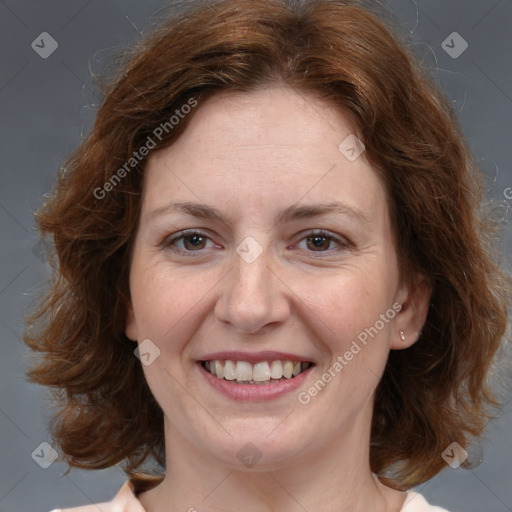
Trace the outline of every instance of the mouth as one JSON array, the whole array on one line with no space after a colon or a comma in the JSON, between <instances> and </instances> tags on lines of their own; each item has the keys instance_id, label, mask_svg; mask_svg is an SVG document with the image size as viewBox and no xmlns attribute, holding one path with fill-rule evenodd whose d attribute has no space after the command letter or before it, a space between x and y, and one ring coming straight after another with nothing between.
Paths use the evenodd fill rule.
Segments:
<instances>
[{"instance_id":1,"label":"mouth","mask_svg":"<svg viewBox=\"0 0 512 512\"><path fill-rule=\"evenodd\" d=\"M214 359L216 360L204 360L199 362L203 369L215 377L235 384L246 385L269 385L278 384L295 378L313 366L315 363L304 361L280 360L262 361L251 363L247 361L240 361Z\"/></svg>"}]
</instances>

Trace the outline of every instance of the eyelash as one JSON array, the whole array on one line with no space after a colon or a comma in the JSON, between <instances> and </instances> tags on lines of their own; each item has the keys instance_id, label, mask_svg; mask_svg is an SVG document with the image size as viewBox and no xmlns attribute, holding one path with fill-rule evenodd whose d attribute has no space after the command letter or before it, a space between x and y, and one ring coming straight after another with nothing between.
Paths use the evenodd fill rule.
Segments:
<instances>
[{"instance_id":1,"label":"eyelash","mask_svg":"<svg viewBox=\"0 0 512 512\"><path fill-rule=\"evenodd\" d=\"M311 230L305 233L303 237L298 241L300 242L309 238L323 237L335 242L339 247L334 249L330 249L323 251L306 251L313 255L313 257L322 257L322 254L328 253L327 254L331 255L333 251L346 250L350 250L354 247L348 240L338 237L327 231L321 229L319 230ZM178 233L165 239L161 244L161 248L166 249L193 257L197 257L202 255L203 249L192 251L184 249L178 249L171 246L177 241L184 239L193 235L198 235L209 240L211 239L205 232L194 229L189 229Z\"/></svg>"}]
</instances>

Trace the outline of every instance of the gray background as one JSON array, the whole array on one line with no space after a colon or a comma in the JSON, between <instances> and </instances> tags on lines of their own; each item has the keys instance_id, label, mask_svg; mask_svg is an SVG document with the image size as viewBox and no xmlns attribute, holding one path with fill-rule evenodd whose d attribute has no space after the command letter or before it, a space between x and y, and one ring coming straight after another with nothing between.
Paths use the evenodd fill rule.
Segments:
<instances>
[{"instance_id":1,"label":"gray background","mask_svg":"<svg viewBox=\"0 0 512 512\"><path fill-rule=\"evenodd\" d=\"M41 204L41 196L53 187L59 166L90 128L98 101L89 72L99 70L114 51L137 40L140 32L150 30L152 19L167 1L78 0L1 0L0 5L0 149L0 228L1 250L0 281L1 377L0 425L1 437L0 512L23 511L34 512L110 499L126 478L119 468L91 472L75 470L62 477L66 466L57 462L43 470L30 455L43 442L51 442L47 428L49 407L47 391L24 381L27 352L21 340L24 312L48 274L34 230L33 210ZM511 160L512 69L509 62L512 51L512 0L387 0L405 32L414 34L415 47L453 102L470 143L486 177L490 195L504 224L504 249L508 254L512 245L509 209L512 199L505 191L512 186ZM447 469L418 489L432 502L455 512L512 512L512 486L510 425L512 421L512 406L510 395L498 416L489 423L486 439L481 445L484 461L474 469ZM468 42L469 48L455 60L443 49L442 42L455 30ZM44 60L30 45L43 32L48 32L58 43L57 51Z\"/></svg>"}]
</instances>

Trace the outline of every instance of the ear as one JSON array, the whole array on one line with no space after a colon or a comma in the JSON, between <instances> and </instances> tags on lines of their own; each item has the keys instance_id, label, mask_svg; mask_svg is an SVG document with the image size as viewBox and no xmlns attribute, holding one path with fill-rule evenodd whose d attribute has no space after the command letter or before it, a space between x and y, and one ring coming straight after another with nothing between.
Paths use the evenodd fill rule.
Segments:
<instances>
[{"instance_id":1,"label":"ear","mask_svg":"<svg viewBox=\"0 0 512 512\"><path fill-rule=\"evenodd\" d=\"M408 348L414 344L419 338L428 313L432 288L427 278L421 275L417 275L412 284L408 285L404 284L397 295L397 301L403 306L395 318L392 334L391 348L396 350Z\"/></svg>"},{"instance_id":2,"label":"ear","mask_svg":"<svg viewBox=\"0 0 512 512\"><path fill-rule=\"evenodd\" d=\"M126 318L125 333L128 338L133 341L137 341L138 337L137 336L137 330L135 316L132 304L129 302L126 308Z\"/></svg>"}]
</instances>

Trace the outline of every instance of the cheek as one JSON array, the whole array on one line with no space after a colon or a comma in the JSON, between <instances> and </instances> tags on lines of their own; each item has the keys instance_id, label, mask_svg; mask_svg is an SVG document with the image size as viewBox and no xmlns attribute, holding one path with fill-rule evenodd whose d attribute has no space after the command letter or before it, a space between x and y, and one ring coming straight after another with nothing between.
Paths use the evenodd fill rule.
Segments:
<instances>
[{"instance_id":1,"label":"cheek","mask_svg":"<svg viewBox=\"0 0 512 512\"><path fill-rule=\"evenodd\" d=\"M187 322L187 318L193 315L194 308L205 293L204 279L201 283L199 276L191 274L185 275L181 272L157 265L153 266L148 265L143 268L134 260L131 283L132 298L139 337L146 337L153 338L156 343L167 349L169 339L180 339L172 332L181 329Z\"/></svg>"},{"instance_id":2,"label":"cheek","mask_svg":"<svg viewBox=\"0 0 512 512\"><path fill-rule=\"evenodd\" d=\"M306 279L297 287L297 295L311 313L304 313L312 321L311 328L331 353L331 357L336 357L349 349L353 341L358 339L364 343L366 334L366 341L377 339L384 341L388 335L394 311L389 312L392 307L395 286L395 273L392 268L388 268L374 261L368 264L340 271L311 281ZM387 343L381 343L379 353L387 352ZM385 316L385 321L381 320L381 314Z\"/></svg>"},{"instance_id":3,"label":"cheek","mask_svg":"<svg viewBox=\"0 0 512 512\"><path fill-rule=\"evenodd\" d=\"M209 287L205 287L205 280L196 275L185 275L175 269L165 268L161 265L138 267L136 260L133 266L132 295L139 342L147 338L158 347L158 355L150 365L142 365L146 380L153 394L164 410L179 408L186 400L187 394L179 383L184 382L186 369L183 364L187 356L187 342L192 338L200 323L198 316L201 301Z\"/></svg>"},{"instance_id":4,"label":"cheek","mask_svg":"<svg viewBox=\"0 0 512 512\"><path fill-rule=\"evenodd\" d=\"M312 322L309 326L319 349L325 354L312 385L302 389L299 399L300 404L307 404L321 414L326 425L344 425L348 418L359 413L371 398L383 372L389 355L391 326L396 313L393 308L395 277L391 268L385 268L374 262L374 264L327 277L322 287L322 280L316 280L316 288L302 287L302 296L309 309L308 317Z\"/></svg>"}]
</instances>

